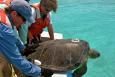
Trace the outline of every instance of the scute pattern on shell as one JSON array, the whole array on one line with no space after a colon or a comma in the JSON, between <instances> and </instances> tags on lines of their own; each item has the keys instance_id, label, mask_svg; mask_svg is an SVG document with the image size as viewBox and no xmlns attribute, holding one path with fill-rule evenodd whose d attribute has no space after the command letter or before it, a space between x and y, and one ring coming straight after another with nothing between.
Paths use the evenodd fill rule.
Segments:
<instances>
[{"instance_id":1,"label":"scute pattern on shell","mask_svg":"<svg viewBox=\"0 0 115 77\"><path fill-rule=\"evenodd\" d=\"M79 63L79 64L84 62L88 56L89 46L87 42L82 40L77 41L73 42L72 39L65 39L67 40L62 39L60 40L53 40L44 42L39 44L39 45L35 50L37 51L33 53L28 56L29 58L36 59L40 60L42 64L41 67L42 67L54 70L61 71L68 70L72 69L76 67L77 63Z\"/></svg>"}]
</instances>

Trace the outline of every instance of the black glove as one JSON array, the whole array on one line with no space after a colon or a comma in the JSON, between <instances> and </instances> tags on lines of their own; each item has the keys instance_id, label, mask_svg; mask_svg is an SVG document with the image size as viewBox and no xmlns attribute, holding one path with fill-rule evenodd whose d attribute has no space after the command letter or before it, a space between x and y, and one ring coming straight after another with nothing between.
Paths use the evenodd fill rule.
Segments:
<instances>
[{"instance_id":1,"label":"black glove","mask_svg":"<svg viewBox=\"0 0 115 77\"><path fill-rule=\"evenodd\" d=\"M26 45L25 49L21 51L21 53L23 56L27 56L32 53L36 51L35 50L39 45L40 44L36 44L32 45Z\"/></svg>"},{"instance_id":2,"label":"black glove","mask_svg":"<svg viewBox=\"0 0 115 77\"><path fill-rule=\"evenodd\" d=\"M25 49L21 51L21 53L22 55L27 57L28 55L34 52L35 52L35 50L30 48L25 48Z\"/></svg>"},{"instance_id":3,"label":"black glove","mask_svg":"<svg viewBox=\"0 0 115 77\"><path fill-rule=\"evenodd\" d=\"M53 76L53 71L45 68L41 68L41 76L47 77L51 77L52 74Z\"/></svg>"}]
</instances>

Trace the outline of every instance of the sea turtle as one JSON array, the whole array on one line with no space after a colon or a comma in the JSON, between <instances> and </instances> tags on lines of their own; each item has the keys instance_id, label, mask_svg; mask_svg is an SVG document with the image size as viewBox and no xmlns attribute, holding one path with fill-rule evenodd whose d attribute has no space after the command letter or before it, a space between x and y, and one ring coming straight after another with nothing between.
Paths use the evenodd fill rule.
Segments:
<instances>
[{"instance_id":1,"label":"sea turtle","mask_svg":"<svg viewBox=\"0 0 115 77\"><path fill-rule=\"evenodd\" d=\"M71 77L82 77L82 75L86 73L87 69L87 62L89 57L94 58L96 58L100 56L100 53L96 51L95 50L90 48L88 42L84 41L85 40L73 39L61 39L57 40L53 40L47 41L40 43L34 50L36 51L34 52L30 54L29 54L27 58L35 59L40 60L42 64L40 66L41 68L46 69L49 71L45 71L43 75L45 76L43 77L52 77L49 75L52 75L54 71L55 72L65 72L71 70L73 71L73 76Z\"/></svg>"}]
</instances>

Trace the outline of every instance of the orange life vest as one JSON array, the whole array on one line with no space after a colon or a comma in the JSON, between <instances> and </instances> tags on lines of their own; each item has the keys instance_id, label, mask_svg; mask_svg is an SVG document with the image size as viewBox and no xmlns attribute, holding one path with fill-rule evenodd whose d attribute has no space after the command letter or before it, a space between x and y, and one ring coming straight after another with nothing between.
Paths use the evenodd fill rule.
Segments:
<instances>
[{"instance_id":1,"label":"orange life vest","mask_svg":"<svg viewBox=\"0 0 115 77\"><path fill-rule=\"evenodd\" d=\"M0 0L0 4L4 4L9 5L11 1L12 0Z\"/></svg>"},{"instance_id":2,"label":"orange life vest","mask_svg":"<svg viewBox=\"0 0 115 77\"><path fill-rule=\"evenodd\" d=\"M5 24L9 24L9 19L8 21L7 16L3 8L9 5L12 0L0 0L0 5L4 4L6 5L2 8L0 8L0 22L4 23Z\"/></svg>"},{"instance_id":3,"label":"orange life vest","mask_svg":"<svg viewBox=\"0 0 115 77\"><path fill-rule=\"evenodd\" d=\"M5 12L3 8L2 10L0 7L0 23L3 23L9 26L10 27L12 27L10 21Z\"/></svg>"},{"instance_id":4,"label":"orange life vest","mask_svg":"<svg viewBox=\"0 0 115 77\"><path fill-rule=\"evenodd\" d=\"M36 15L35 23L32 23L30 27L29 26L29 31L31 34L31 36L36 36L41 34L43 30L43 28L44 28L50 24L50 19L48 18L50 18L48 14L44 19L42 18L37 18L37 17ZM38 10L40 9L39 6L39 4L35 5L31 5Z\"/></svg>"},{"instance_id":5,"label":"orange life vest","mask_svg":"<svg viewBox=\"0 0 115 77\"><path fill-rule=\"evenodd\" d=\"M7 24L6 23L6 15L3 9L0 9L0 22Z\"/></svg>"}]
</instances>

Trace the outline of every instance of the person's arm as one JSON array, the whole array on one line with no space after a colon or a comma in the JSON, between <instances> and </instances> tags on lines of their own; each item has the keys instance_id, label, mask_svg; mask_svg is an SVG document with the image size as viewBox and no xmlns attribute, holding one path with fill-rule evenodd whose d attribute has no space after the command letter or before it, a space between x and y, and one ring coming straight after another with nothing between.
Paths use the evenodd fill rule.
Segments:
<instances>
[{"instance_id":1,"label":"person's arm","mask_svg":"<svg viewBox=\"0 0 115 77\"><path fill-rule=\"evenodd\" d=\"M52 24L49 24L49 26L47 26L48 32L51 40L54 40L54 33L53 29Z\"/></svg>"},{"instance_id":2,"label":"person's arm","mask_svg":"<svg viewBox=\"0 0 115 77\"><path fill-rule=\"evenodd\" d=\"M47 27L49 35L51 40L54 40L54 33L52 24L51 17L51 12L50 12L47 17L49 18L49 25Z\"/></svg>"},{"instance_id":3,"label":"person's arm","mask_svg":"<svg viewBox=\"0 0 115 77\"><path fill-rule=\"evenodd\" d=\"M0 54L1 52L10 63L11 63L23 73L28 76L37 77L38 77L41 71L41 68L35 65L30 62L25 58L22 56L21 57L21 52L20 54L19 50L17 46L16 47L17 39L14 35L13 32L14 31L9 28L5 27L1 27L0 32Z\"/></svg>"}]
</instances>

